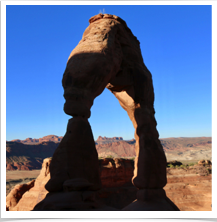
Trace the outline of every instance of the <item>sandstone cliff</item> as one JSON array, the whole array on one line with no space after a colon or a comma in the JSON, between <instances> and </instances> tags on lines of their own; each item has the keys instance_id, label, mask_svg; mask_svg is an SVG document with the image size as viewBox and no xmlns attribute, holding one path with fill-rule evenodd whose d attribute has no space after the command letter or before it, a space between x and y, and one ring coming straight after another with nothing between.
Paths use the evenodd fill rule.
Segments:
<instances>
[{"instance_id":1,"label":"sandstone cliff","mask_svg":"<svg viewBox=\"0 0 217 222\"><path fill-rule=\"evenodd\" d=\"M33 209L36 204L42 200L46 196L47 192L45 188L45 184L47 183L50 178L49 170L49 166L51 161L51 158L47 158L43 160L42 168L40 174L37 178L34 183L34 186L26 191L23 195L17 197L16 202L19 204L13 205L15 204L11 204L11 200L10 202L9 199L11 195L10 194L16 192L15 188L12 190L7 197L8 199L6 203L6 208L11 211L29 211Z\"/></svg>"},{"instance_id":2,"label":"sandstone cliff","mask_svg":"<svg viewBox=\"0 0 217 222\"><path fill-rule=\"evenodd\" d=\"M40 143L32 144L26 144L22 142L14 142L10 141L6 143L6 170L25 170L40 169L44 158L52 156L59 143L60 142L45 141ZM199 160L203 158L210 159L211 161L212 154L211 150L212 146L212 137L206 137L183 138L172 138L160 139L162 144L168 160ZM135 140L133 139L129 141L122 140L122 137L117 137L109 138L100 136L96 142L96 147L99 157L103 157L130 158L135 157ZM45 136L44 139L49 139L53 138L53 136ZM62 139L59 136L58 139Z\"/></svg>"},{"instance_id":3,"label":"sandstone cliff","mask_svg":"<svg viewBox=\"0 0 217 222\"><path fill-rule=\"evenodd\" d=\"M17 139L10 141L13 142L20 142L26 144L31 144L40 143L48 141L55 142L60 142L62 138L62 136L50 135L37 139L35 138L27 138L24 140Z\"/></svg>"},{"instance_id":4,"label":"sandstone cliff","mask_svg":"<svg viewBox=\"0 0 217 222\"><path fill-rule=\"evenodd\" d=\"M57 143L46 141L47 142L42 142L37 144L31 145L24 144L20 142L6 142L6 170L26 170L37 169L41 169L41 165L44 159L53 155L54 152L58 145L58 143Z\"/></svg>"},{"instance_id":5,"label":"sandstone cliff","mask_svg":"<svg viewBox=\"0 0 217 222\"><path fill-rule=\"evenodd\" d=\"M135 144L129 144L128 142L124 141L119 141L115 142L109 143L100 144L100 143L96 145L96 149L98 153L99 157L109 157L107 156L119 158L121 157L123 158L130 157L134 157L136 156L135 149Z\"/></svg>"},{"instance_id":6,"label":"sandstone cliff","mask_svg":"<svg viewBox=\"0 0 217 222\"><path fill-rule=\"evenodd\" d=\"M113 142L123 140L123 138L121 137L114 137L110 138L103 136L105 137L99 136L97 140L96 139L97 144L99 142Z\"/></svg>"}]
</instances>

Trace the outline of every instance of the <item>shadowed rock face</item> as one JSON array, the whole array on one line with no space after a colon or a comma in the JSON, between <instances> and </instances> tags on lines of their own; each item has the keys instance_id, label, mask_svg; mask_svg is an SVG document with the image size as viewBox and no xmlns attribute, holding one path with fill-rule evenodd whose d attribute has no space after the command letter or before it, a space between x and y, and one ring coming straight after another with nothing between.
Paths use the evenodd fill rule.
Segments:
<instances>
[{"instance_id":1,"label":"shadowed rock face","mask_svg":"<svg viewBox=\"0 0 217 222\"><path fill-rule=\"evenodd\" d=\"M92 185L88 190L97 190L101 188L101 183L99 174L98 169L98 155L95 146L95 144L92 133L89 123L86 119L80 117L76 117L69 120L66 133L58 147L54 153L50 167L51 178L46 185L46 189L50 192L57 192L63 190L63 185L65 181L77 178L83 178L89 181Z\"/></svg>"},{"instance_id":2,"label":"shadowed rock face","mask_svg":"<svg viewBox=\"0 0 217 222\"><path fill-rule=\"evenodd\" d=\"M32 181L28 184L17 185L8 195L6 199L6 208L11 211L30 211L40 202L45 198L48 192L45 188L45 186L50 179L50 169L49 169L51 162L51 158L47 158L43 160L42 168L40 174L35 181ZM130 182L133 175L133 160L121 159L117 158L111 159L105 158L98 160L99 164L99 168L98 168L103 189L100 190L98 194L100 196L106 196L106 188L118 189L118 187L133 185ZM72 188L75 184L78 189L85 185L84 181L82 185L82 180L78 181L72 181ZM69 180L63 184L63 188L66 192L62 195L67 195L67 184L71 181Z\"/></svg>"},{"instance_id":3,"label":"shadowed rock face","mask_svg":"<svg viewBox=\"0 0 217 222\"><path fill-rule=\"evenodd\" d=\"M90 116L90 109L95 98L102 93L106 87L115 95L120 104L127 112L135 128L135 136L136 142L135 149L137 156L135 161L134 174L132 182L138 189L146 191L139 191L139 201L146 201L147 192L151 189L156 189L154 192L150 191L149 200L152 193L154 199L159 194L160 198L166 197L162 189L166 184L166 158L161 144L158 138L158 133L156 129L157 124L154 116L155 112L153 107L154 99L154 94L151 74L144 64L140 49L139 42L123 20L114 15L104 14L100 14L93 17L89 20L90 24L85 31L81 40L74 50L70 53L62 81L66 101L64 105L64 110L66 114L73 116L69 121L66 133L59 146L54 153L50 168L51 178L46 185L46 189L50 192L62 192L65 181L70 181L71 186L74 187L77 180L81 181L85 180L92 184L87 190L98 190L101 186L98 168L97 154L95 148L95 144L92 135L91 128L87 120ZM37 210L44 206L48 206L45 197L45 201L37 206ZM160 210L159 206L165 206L165 201L160 201L160 205L156 208L151 210ZM48 201L54 201L50 194L47 199ZM168 210L174 210L173 206L168 205ZM144 209L147 205L139 207ZM138 204L141 204L136 202L136 209ZM134 204L132 209L135 210ZM131 209L131 206L126 209Z\"/></svg>"},{"instance_id":4,"label":"shadowed rock face","mask_svg":"<svg viewBox=\"0 0 217 222\"><path fill-rule=\"evenodd\" d=\"M140 48L139 42L123 20L116 16L99 14L89 20L90 24L84 33L82 39L77 46L71 53L69 57L66 69L63 76L62 82L64 89L64 96L66 100L64 110L68 115L77 116L89 117L92 104L95 97L102 93L106 86L116 97L119 101L121 106L126 110L135 128L136 149L137 157L135 167L133 182L135 186L141 189L146 188L162 188L166 183L166 158L162 147L158 138L158 133L156 129L157 124L154 116L155 112L153 107L154 99L154 94L151 74L144 64Z\"/></svg>"}]
</instances>

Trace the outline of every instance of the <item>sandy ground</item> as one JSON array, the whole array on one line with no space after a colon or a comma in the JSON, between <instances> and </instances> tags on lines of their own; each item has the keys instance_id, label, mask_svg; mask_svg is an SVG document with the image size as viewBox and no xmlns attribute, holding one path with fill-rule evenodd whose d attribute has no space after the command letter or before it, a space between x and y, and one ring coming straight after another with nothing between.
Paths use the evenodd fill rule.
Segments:
<instances>
[{"instance_id":1,"label":"sandy ground","mask_svg":"<svg viewBox=\"0 0 217 222\"><path fill-rule=\"evenodd\" d=\"M8 195L10 191L14 188L15 185L19 184L23 184L27 183L32 180L37 178L40 172L40 170L23 171L17 170L15 171L6 171L6 196Z\"/></svg>"},{"instance_id":2,"label":"sandy ground","mask_svg":"<svg viewBox=\"0 0 217 222\"><path fill-rule=\"evenodd\" d=\"M197 172L196 173L188 172L183 172L182 170L174 169L170 171L170 175L167 176L168 182L166 186L164 188L168 197L174 202L181 211L211 211L212 209L211 205L212 203L212 175L201 174Z\"/></svg>"},{"instance_id":3,"label":"sandy ground","mask_svg":"<svg viewBox=\"0 0 217 222\"><path fill-rule=\"evenodd\" d=\"M6 171L6 180L15 180L19 179L32 178L36 178L39 174L41 170L33 170L29 171L21 170L17 170L13 171Z\"/></svg>"}]
</instances>

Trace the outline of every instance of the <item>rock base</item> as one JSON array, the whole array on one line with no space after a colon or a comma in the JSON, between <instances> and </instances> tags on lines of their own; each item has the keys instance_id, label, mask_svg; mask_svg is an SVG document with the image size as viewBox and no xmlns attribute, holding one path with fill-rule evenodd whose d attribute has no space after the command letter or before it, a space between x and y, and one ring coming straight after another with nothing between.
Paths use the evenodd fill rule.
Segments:
<instances>
[{"instance_id":1,"label":"rock base","mask_svg":"<svg viewBox=\"0 0 217 222\"><path fill-rule=\"evenodd\" d=\"M39 203L34 207L33 211L115 211L120 210L109 206L102 203L97 197L97 191L87 191L89 190L81 191L76 191L64 190L66 191L52 193L52 192L48 193L44 200ZM122 211L179 211L178 207L167 197L165 191L162 189L142 189L137 192L137 199L127 206L122 209Z\"/></svg>"},{"instance_id":2,"label":"rock base","mask_svg":"<svg viewBox=\"0 0 217 222\"><path fill-rule=\"evenodd\" d=\"M49 192L44 199L40 202L34 207L33 211L78 211L101 210L117 210L117 209L110 207L106 206L99 201L96 197L98 192L90 190L92 186L92 184L87 180L83 178L77 178L75 179L71 179L64 182L62 191L58 192Z\"/></svg>"},{"instance_id":3,"label":"rock base","mask_svg":"<svg viewBox=\"0 0 217 222\"><path fill-rule=\"evenodd\" d=\"M90 191L71 191L69 192L62 192L48 193L45 198L44 200L39 203L34 207L33 211L92 211L96 210L103 211L107 211L112 210L110 211L119 210L105 205L96 199L96 192Z\"/></svg>"},{"instance_id":4,"label":"rock base","mask_svg":"<svg viewBox=\"0 0 217 222\"><path fill-rule=\"evenodd\" d=\"M178 207L167 197L165 192L164 189L142 189L137 192L137 199L133 202L127 206L122 209L124 211L180 211Z\"/></svg>"}]
</instances>

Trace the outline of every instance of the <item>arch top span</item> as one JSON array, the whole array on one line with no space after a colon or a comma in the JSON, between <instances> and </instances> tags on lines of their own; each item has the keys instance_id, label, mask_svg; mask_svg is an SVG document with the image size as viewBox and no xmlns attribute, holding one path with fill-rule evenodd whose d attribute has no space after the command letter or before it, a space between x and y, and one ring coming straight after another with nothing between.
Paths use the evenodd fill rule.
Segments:
<instances>
[{"instance_id":1,"label":"arch top span","mask_svg":"<svg viewBox=\"0 0 217 222\"><path fill-rule=\"evenodd\" d=\"M70 183L74 188L76 180L76 185L81 184L87 189L93 191L100 189L101 183L98 168L98 158L90 125L87 119L91 116L90 111L95 98L101 94L105 88L108 88L118 100L123 109L127 111L135 129L135 135L136 143L135 148L137 156L135 160L134 175L131 182L138 188L137 201L123 210L179 210L176 206L169 201L163 189L167 182L166 175L166 159L164 151L159 139L159 135L156 127L157 123L155 119L154 100L154 92L151 73L144 64L140 48L140 43L127 26L126 22L117 16L106 14L99 14L89 19L89 25L84 32L81 40L69 56L62 81L65 101L64 110L66 114L73 116L69 121L66 134L54 154L52 160L50 167L51 178L46 185L46 189L51 192L60 192L63 188L65 182ZM150 206L150 200L159 200L160 205ZM76 160L74 164L70 160L76 155Z\"/></svg>"}]
</instances>

